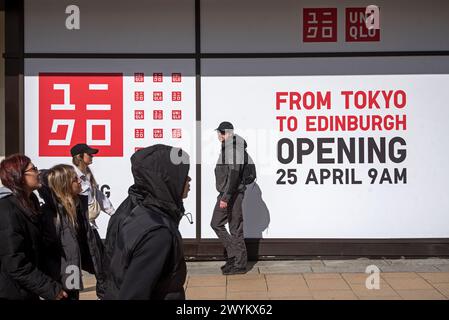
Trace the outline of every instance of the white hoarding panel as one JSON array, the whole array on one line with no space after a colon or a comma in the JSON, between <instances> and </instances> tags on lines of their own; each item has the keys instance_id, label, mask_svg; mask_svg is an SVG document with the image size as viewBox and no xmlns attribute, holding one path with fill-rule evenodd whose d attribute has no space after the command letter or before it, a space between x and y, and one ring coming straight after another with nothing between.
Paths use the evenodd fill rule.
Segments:
<instances>
[{"instance_id":1,"label":"white hoarding panel","mask_svg":"<svg viewBox=\"0 0 449 320\"><path fill-rule=\"evenodd\" d=\"M25 65L25 152L39 168L47 168L60 163L71 164L70 147L77 143L84 142L101 150L93 161L92 170L103 191L108 194L116 209L127 195L127 191L133 182L129 157L139 148L160 143L181 147L188 152L191 158L190 175L193 179L189 196L185 201L186 211L192 213L194 222L196 217L195 162L195 81L193 60L138 60L112 59L108 60L68 59L53 60L39 59L27 59ZM184 238L195 238L195 224L191 224L184 218L181 222L180 229ZM97 219L101 237L105 236L109 216L103 213Z\"/></svg>"},{"instance_id":2,"label":"white hoarding panel","mask_svg":"<svg viewBox=\"0 0 449 320\"><path fill-rule=\"evenodd\" d=\"M401 66L396 67L396 58L317 59L263 60L208 60L203 62L202 98L202 238L216 238L209 225L216 197L214 168L220 148L214 129L224 120L234 123L237 133L246 139L249 153L255 161L258 175L256 185L248 187L243 204L246 238L447 238L449 234L449 199L447 195L449 144L449 110L446 105L449 100L449 58L440 58L440 74L416 71L431 58L408 58L410 72L404 73ZM355 64L360 67L358 75L339 72ZM310 75L307 70L328 70L331 75ZM286 68L272 67L282 65Z\"/></svg>"}]
</instances>

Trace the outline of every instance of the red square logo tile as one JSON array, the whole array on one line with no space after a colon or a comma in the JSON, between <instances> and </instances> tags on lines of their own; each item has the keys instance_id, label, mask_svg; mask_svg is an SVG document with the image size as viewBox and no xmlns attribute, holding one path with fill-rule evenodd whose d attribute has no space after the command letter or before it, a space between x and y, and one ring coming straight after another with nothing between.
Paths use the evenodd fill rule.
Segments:
<instances>
[{"instance_id":1,"label":"red square logo tile","mask_svg":"<svg viewBox=\"0 0 449 320\"><path fill-rule=\"evenodd\" d=\"M181 91L173 91L172 94L172 101L180 101L182 100L182 96Z\"/></svg>"},{"instance_id":2,"label":"red square logo tile","mask_svg":"<svg viewBox=\"0 0 449 320\"><path fill-rule=\"evenodd\" d=\"M163 82L163 73L153 73L153 82L158 83L159 83Z\"/></svg>"},{"instance_id":3,"label":"red square logo tile","mask_svg":"<svg viewBox=\"0 0 449 320\"><path fill-rule=\"evenodd\" d=\"M153 138L158 139L163 138L163 129L153 129Z\"/></svg>"},{"instance_id":4,"label":"red square logo tile","mask_svg":"<svg viewBox=\"0 0 449 320\"><path fill-rule=\"evenodd\" d=\"M303 42L337 42L337 8L303 8Z\"/></svg>"},{"instance_id":5,"label":"red square logo tile","mask_svg":"<svg viewBox=\"0 0 449 320\"><path fill-rule=\"evenodd\" d=\"M174 129L172 129L172 138L173 138L177 139L182 138L182 130L178 128Z\"/></svg>"},{"instance_id":6,"label":"red square logo tile","mask_svg":"<svg viewBox=\"0 0 449 320\"><path fill-rule=\"evenodd\" d=\"M144 120L144 110L135 110L134 112L134 116L135 120Z\"/></svg>"},{"instance_id":7,"label":"red square logo tile","mask_svg":"<svg viewBox=\"0 0 449 320\"><path fill-rule=\"evenodd\" d=\"M92 147L100 149L98 156L123 156L123 74L119 73L39 73L39 156L48 156L52 157L70 156L70 147L78 143L86 143Z\"/></svg>"},{"instance_id":8,"label":"red square logo tile","mask_svg":"<svg viewBox=\"0 0 449 320\"><path fill-rule=\"evenodd\" d=\"M134 94L134 100L137 101L144 101L144 92L142 91L135 91Z\"/></svg>"},{"instance_id":9,"label":"red square logo tile","mask_svg":"<svg viewBox=\"0 0 449 320\"><path fill-rule=\"evenodd\" d=\"M144 137L144 129L142 128L136 128L134 131L134 138L137 139L143 139Z\"/></svg>"},{"instance_id":10,"label":"red square logo tile","mask_svg":"<svg viewBox=\"0 0 449 320\"><path fill-rule=\"evenodd\" d=\"M156 120L163 120L163 110L153 110L153 119Z\"/></svg>"},{"instance_id":11,"label":"red square logo tile","mask_svg":"<svg viewBox=\"0 0 449 320\"><path fill-rule=\"evenodd\" d=\"M154 91L153 94L153 101L163 101L163 92L161 91Z\"/></svg>"},{"instance_id":12,"label":"red square logo tile","mask_svg":"<svg viewBox=\"0 0 449 320\"><path fill-rule=\"evenodd\" d=\"M144 82L144 73L134 73L134 82Z\"/></svg>"},{"instance_id":13,"label":"red square logo tile","mask_svg":"<svg viewBox=\"0 0 449 320\"><path fill-rule=\"evenodd\" d=\"M181 73L172 73L172 82L176 83L180 83L182 79L181 77Z\"/></svg>"},{"instance_id":14,"label":"red square logo tile","mask_svg":"<svg viewBox=\"0 0 449 320\"><path fill-rule=\"evenodd\" d=\"M367 16L365 12L366 10L365 6L360 8L346 8L345 12L346 22L345 28L346 42L376 42L380 41L380 29L368 29L366 24L367 20L379 18L372 13Z\"/></svg>"},{"instance_id":15,"label":"red square logo tile","mask_svg":"<svg viewBox=\"0 0 449 320\"><path fill-rule=\"evenodd\" d=\"M137 120L144 120L145 118L145 110L134 110L134 119Z\"/></svg>"},{"instance_id":16,"label":"red square logo tile","mask_svg":"<svg viewBox=\"0 0 449 320\"><path fill-rule=\"evenodd\" d=\"M181 120L182 118L182 111L180 110L172 110L172 120Z\"/></svg>"}]
</instances>

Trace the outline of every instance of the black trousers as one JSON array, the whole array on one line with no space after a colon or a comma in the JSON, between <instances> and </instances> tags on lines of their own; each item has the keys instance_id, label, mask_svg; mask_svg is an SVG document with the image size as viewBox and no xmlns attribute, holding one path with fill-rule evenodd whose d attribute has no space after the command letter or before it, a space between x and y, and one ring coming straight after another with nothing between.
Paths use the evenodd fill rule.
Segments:
<instances>
[{"instance_id":1,"label":"black trousers","mask_svg":"<svg viewBox=\"0 0 449 320\"><path fill-rule=\"evenodd\" d=\"M221 209L220 206L221 194L217 197L217 201L213 213L211 224L212 229L213 229L222 243L226 251L228 258L235 258L235 266L239 268L246 268L247 260L247 251L244 239L242 204L244 193L238 193L233 196L226 209ZM226 223L228 222L230 234L225 227Z\"/></svg>"}]
</instances>

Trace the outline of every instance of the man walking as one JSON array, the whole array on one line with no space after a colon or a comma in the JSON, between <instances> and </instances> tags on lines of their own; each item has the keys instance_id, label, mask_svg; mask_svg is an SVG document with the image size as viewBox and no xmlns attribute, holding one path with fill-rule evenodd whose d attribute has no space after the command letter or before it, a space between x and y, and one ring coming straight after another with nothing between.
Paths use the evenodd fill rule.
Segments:
<instances>
[{"instance_id":1,"label":"man walking","mask_svg":"<svg viewBox=\"0 0 449 320\"><path fill-rule=\"evenodd\" d=\"M246 187L243 181L243 176L246 142L243 138L235 134L233 125L229 122L222 122L216 130L218 138L221 143L221 152L215 169L216 185L217 191L219 192L211 221L211 226L224 246L227 255L226 264L221 267L224 275L239 274L246 273L247 255L246 246L244 240L243 226L242 203ZM225 227L228 222L230 234Z\"/></svg>"},{"instance_id":2,"label":"man walking","mask_svg":"<svg viewBox=\"0 0 449 320\"><path fill-rule=\"evenodd\" d=\"M180 149L165 145L157 144L137 151L131 158L132 171L135 183L129 188L129 195L123 202L109 221L106 242L104 259L108 274L106 286L105 300L185 300L184 286L187 271L184 257L182 237L178 229L180 220L184 215L183 199L187 197L190 187L190 178L188 174L190 166L188 154ZM178 163L178 159L183 161Z\"/></svg>"}]
</instances>

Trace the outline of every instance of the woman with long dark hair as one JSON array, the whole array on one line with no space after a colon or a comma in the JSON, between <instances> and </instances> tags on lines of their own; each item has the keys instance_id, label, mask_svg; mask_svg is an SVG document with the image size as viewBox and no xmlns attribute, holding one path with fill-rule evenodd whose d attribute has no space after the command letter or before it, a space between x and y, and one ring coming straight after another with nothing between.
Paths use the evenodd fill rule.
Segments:
<instances>
[{"instance_id":1,"label":"woman with long dark hair","mask_svg":"<svg viewBox=\"0 0 449 320\"><path fill-rule=\"evenodd\" d=\"M39 190L40 196L46 203L42 206L43 222L43 232L46 245L46 249L44 270L56 281L61 281L70 299L75 300L79 299L79 291L83 290L82 275L82 269L96 275L97 281L101 283L102 261L100 245L93 229L89 227L88 214L88 197L80 195L81 189L81 182L72 166L61 164L41 173L43 185ZM102 291L96 293L101 297Z\"/></svg>"},{"instance_id":2,"label":"woman with long dark hair","mask_svg":"<svg viewBox=\"0 0 449 320\"><path fill-rule=\"evenodd\" d=\"M40 296L45 299L64 299L67 295L60 284L45 274L40 268L42 261L42 238L40 228L40 212L39 203L33 191L40 187L38 170L27 156L17 154L8 157L0 163L0 178L4 187L0 188L0 299L33 300L38 300Z\"/></svg>"}]
</instances>

